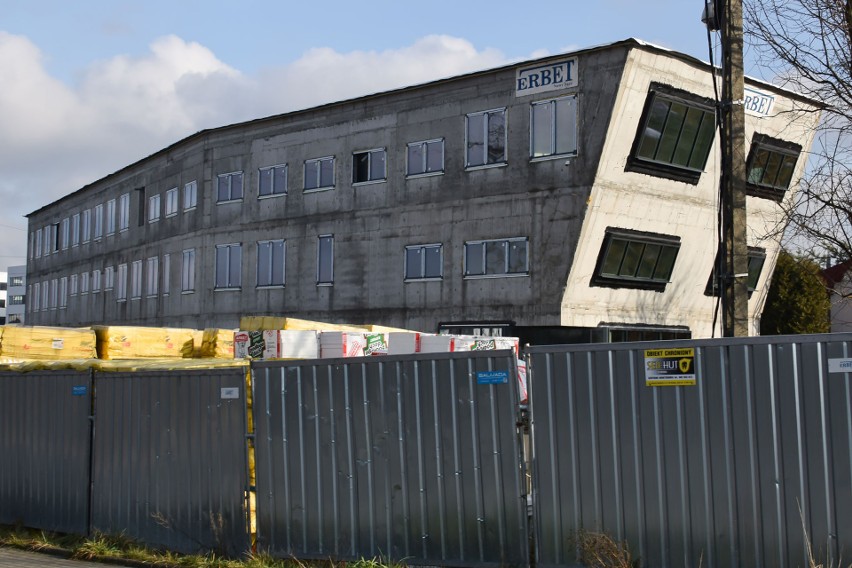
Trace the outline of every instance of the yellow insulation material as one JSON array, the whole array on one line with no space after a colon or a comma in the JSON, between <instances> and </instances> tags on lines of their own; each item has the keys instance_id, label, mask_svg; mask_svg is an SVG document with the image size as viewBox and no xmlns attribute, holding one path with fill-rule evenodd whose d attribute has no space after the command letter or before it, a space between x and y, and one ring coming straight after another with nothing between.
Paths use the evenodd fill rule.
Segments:
<instances>
[{"instance_id":1,"label":"yellow insulation material","mask_svg":"<svg viewBox=\"0 0 852 568\"><path fill-rule=\"evenodd\" d=\"M177 358L191 356L194 344L193 335L196 330L188 329L121 326L93 326L97 337L97 351L99 358L107 360L114 359L162 358L173 357Z\"/></svg>"},{"instance_id":2,"label":"yellow insulation material","mask_svg":"<svg viewBox=\"0 0 852 568\"><path fill-rule=\"evenodd\" d=\"M0 356L16 359L33 359L42 360L95 358L97 356L95 348L95 334L91 329L83 328L68 328L37 326L4 326L0 338Z\"/></svg>"},{"instance_id":3,"label":"yellow insulation material","mask_svg":"<svg viewBox=\"0 0 852 568\"><path fill-rule=\"evenodd\" d=\"M420 333L420 332L412 330L390 327L379 325L367 325L363 326L368 332L375 333L405 332L406 333Z\"/></svg>"},{"instance_id":4,"label":"yellow insulation material","mask_svg":"<svg viewBox=\"0 0 852 568\"><path fill-rule=\"evenodd\" d=\"M86 371L92 369L105 372L164 371L193 370L202 370L218 368L247 367L250 362L239 359L192 359L170 358L123 359L111 360L90 359L46 360L32 360L16 359L0 357L0 371L26 372L48 370L70 370Z\"/></svg>"},{"instance_id":5,"label":"yellow insulation material","mask_svg":"<svg viewBox=\"0 0 852 568\"><path fill-rule=\"evenodd\" d=\"M235 331L227 329L208 328L203 330L200 357L215 358L234 359L234 337Z\"/></svg>"},{"instance_id":6,"label":"yellow insulation material","mask_svg":"<svg viewBox=\"0 0 852 568\"><path fill-rule=\"evenodd\" d=\"M365 331L366 327L362 326L321 322L288 317L270 316L243 316L240 320L240 330L245 331L280 330L296 330L311 331L315 330L330 331L350 331L361 332Z\"/></svg>"}]
</instances>

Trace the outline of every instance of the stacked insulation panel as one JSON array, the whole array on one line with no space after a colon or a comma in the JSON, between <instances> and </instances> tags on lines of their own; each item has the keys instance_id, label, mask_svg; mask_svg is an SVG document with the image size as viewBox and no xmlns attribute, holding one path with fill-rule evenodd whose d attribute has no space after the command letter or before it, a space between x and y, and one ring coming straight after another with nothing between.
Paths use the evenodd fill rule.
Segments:
<instances>
[{"instance_id":1,"label":"stacked insulation panel","mask_svg":"<svg viewBox=\"0 0 852 568\"><path fill-rule=\"evenodd\" d=\"M37 326L4 326L0 338L0 357L11 359L42 360L79 359L91 359L97 357L95 333L91 329L83 328L68 328Z\"/></svg>"},{"instance_id":2,"label":"stacked insulation panel","mask_svg":"<svg viewBox=\"0 0 852 568\"><path fill-rule=\"evenodd\" d=\"M93 326L97 339L97 349L98 357L102 359L173 358L191 357L194 349L194 336L197 330L174 328L160 328L121 326Z\"/></svg>"},{"instance_id":3,"label":"stacked insulation panel","mask_svg":"<svg viewBox=\"0 0 852 568\"><path fill-rule=\"evenodd\" d=\"M200 357L205 358L221 358L226 359L235 357L235 350L234 346L235 330L212 328L203 329L200 347Z\"/></svg>"}]
</instances>

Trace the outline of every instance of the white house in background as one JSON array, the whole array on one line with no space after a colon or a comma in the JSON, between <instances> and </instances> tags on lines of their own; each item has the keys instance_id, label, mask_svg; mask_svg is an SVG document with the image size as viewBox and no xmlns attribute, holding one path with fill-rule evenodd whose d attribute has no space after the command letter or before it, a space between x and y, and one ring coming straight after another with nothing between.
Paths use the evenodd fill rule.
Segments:
<instances>
[{"instance_id":1,"label":"white house in background","mask_svg":"<svg viewBox=\"0 0 852 568\"><path fill-rule=\"evenodd\" d=\"M830 305L830 332L852 332L852 259L830 267L822 271L823 278L829 291Z\"/></svg>"},{"instance_id":2,"label":"white house in background","mask_svg":"<svg viewBox=\"0 0 852 568\"><path fill-rule=\"evenodd\" d=\"M120 324L183 327L236 327L242 315L266 314L417 329L512 335L532 344L711 337L718 295L711 276L718 249L717 213L720 169L713 68L701 60L631 39L196 133L29 214L27 323L50 325ZM819 116L817 102L748 78L745 103L748 167L749 323L754 335L780 245L770 238L803 170Z\"/></svg>"},{"instance_id":3,"label":"white house in background","mask_svg":"<svg viewBox=\"0 0 852 568\"><path fill-rule=\"evenodd\" d=\"M7 267L8 279L8 283L6 307L6 324L24 324L25 320L26 294L26 265L20 265Z\"/></svg>"}]
</instances>

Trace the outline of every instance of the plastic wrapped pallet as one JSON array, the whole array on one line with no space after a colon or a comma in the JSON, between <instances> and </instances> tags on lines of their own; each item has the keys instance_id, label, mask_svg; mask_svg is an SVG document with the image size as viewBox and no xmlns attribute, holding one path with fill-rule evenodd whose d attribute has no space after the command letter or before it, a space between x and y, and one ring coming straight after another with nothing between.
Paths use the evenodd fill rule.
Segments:
<instances>
[{"instance_id":1,"label":"plastic wrapped pallet","mask_svg":"<svg viewBox=\"0 0 852 568\"><path fill-rule=\"evenodd\" d=\"M365 356L384 355L388 353L387 335L382 333L372 333L337 331L323 331L320 335L320 354L322 358L355 357Z\"/></svg>"},{"instance_id":2,"label":"plastic wrapped pallet","mask_svg":"<svg viewBox=\"0 0 852 568\"><path fill-rule=\"evenodd\" d=\"M247 331L241 330L234 333L234 358L271 359L280 357L278 330L255 330Z\"/></svg>"},{"instance_id":3,"label":"plastic wrapped pallet","mask_svg":"<svg viewBox=\"0 0 852 568\"><path fill-rule=\"evenodd\" d=\"M421 351L421 334L416 332L390 331L386 334L388 339L388 349L387 353L390 355L413 354Z\"/></svg>"},{"instance_id":4,"label":"plastic wrapped pallet","mask_svg":"<svg viewBox=\"0 0 852 568\"><path fill-rule=\"evenodd\" d=\"M85 328L69 328L38 326L4 326L0 338L0 353L4 358L35 360L82 359L91 359L97 357L95 333L91 329Z\"/></svg>"},{"instance_id":5,"label":"plastic wrapped pallet","mask_svg":"<svg viewBox=\"0 0 852 568\"><path fill-rule=\"evenodd\" d=\"M313 330L279 330L278 334L279 356L283 358L294 359L317 359L320 355L320 332Z\"/></svg>"},{"instance_id":6,"label":"plastic wrapped pallet","mask_svg":"<svg viewBox=\"0 0 852 568\"><path fill-rule=\"evenodd\" d=\"M204 358L216 358L231 359L235 357L234 346L235 331L227 329L209 328L203 330L201 343L200 356Z\"/></svg>"},{"instance_id":7,"label":"plastic wrapped pallet","mask_svg":"<svg viewBox=\"0 0 852 568\"><path fill-rule=\"evenodd\" d=\"M450 335L423 335L421 338L421 352L445 352L466 351L512 349L517 357L519 350L519 342L518 338L510 337L497 337Z\"/></svg>"},{"instance_id":8,"label":"plastic wrapped pallet","mask_svg":"<svg viewBox=\"0 0 852 568\"><path fill-rule=\"evenodd\" d=\"M159 358L182 358L186 352L192 353L195 330L189 329L122 326L93 326L97 339L97 350L99 358L107 360L116 359Z\"/></svg>"}]
</instances>

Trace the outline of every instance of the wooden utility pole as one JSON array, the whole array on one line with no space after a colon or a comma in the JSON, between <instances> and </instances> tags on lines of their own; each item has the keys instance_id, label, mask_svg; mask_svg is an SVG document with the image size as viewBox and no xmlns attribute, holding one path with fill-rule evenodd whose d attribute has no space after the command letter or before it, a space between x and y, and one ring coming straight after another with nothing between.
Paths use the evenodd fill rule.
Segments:
<instances>
[{"instance_id":1,"label":"wooden utility pole","mask_svg":"<svg viewBox=\"0 0 852 568\"><path fill-rule=\"evenodd\" d=\"M722 117L722 149L721 204L722 209L723 267L720 280L722 297L722 312L723 336L728 337L743 337L749 335L748 320L748 254L746 242L746 159L745 155L742 0L723 0L716 5L721 5L721 40L723 55L722 71L723 80L721 113Z\"/></svg>"}]
</instances>

